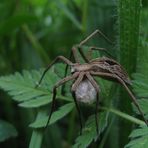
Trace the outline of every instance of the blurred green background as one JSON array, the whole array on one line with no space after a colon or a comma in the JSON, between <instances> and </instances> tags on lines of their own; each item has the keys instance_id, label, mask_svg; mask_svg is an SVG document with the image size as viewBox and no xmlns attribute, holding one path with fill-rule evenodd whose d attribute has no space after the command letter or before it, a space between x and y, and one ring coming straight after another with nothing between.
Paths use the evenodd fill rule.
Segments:
<instances>
[{"instance_id":1,"label":"blurred green background","mask_svg":"<svg viewBox=\"0 0 148 148\"><path fill-rule=\"evenodd\" d=\"M68 57L72 46L77 43L78 43L94 30L99 29L109 38L114 42L114 47L104 41L101 36L94 39L89 44L109 49L109 51L116 59L120 59L120 55L118 47L116 44L118 36L117 21L117 2L114 0L43 0L1 0L0 3L0 69L0 75L7 75L16 71L20 72L24 69L30 70L33 69L39 69L45 66L53 60L56 56L61 55ZM20 108L17 105L7 94L0 90L0 119L9 122L17 129L18 135L17 137L2 141L0 147L27 148L29 143L32 130L28 126L28 125L32 119L33 115L32 111ZM142 0L141 21L141 33L142 35L148 32L148 0ZM55 137L50 144L53 148L57 147L56 143L58 138ZM122 138L120 138L116 147L118 147L127 143L122 142ZM109 147L112 137L109 135L106 146ZM97 147L96 145L91 147ZM114 148L111 145L110 148Z\"/></svg>"}]
</instances>

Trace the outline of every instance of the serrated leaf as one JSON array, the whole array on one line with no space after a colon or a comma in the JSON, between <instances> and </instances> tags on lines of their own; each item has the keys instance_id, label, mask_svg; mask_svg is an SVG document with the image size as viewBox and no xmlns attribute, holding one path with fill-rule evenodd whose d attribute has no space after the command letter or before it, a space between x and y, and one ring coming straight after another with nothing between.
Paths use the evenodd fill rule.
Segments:
<instances>
[{"instance_id":1,"label":"serrated leaf","mask_svg":"<svg viewBox=\"0 0 148 148\"><path fill-rule=\"evenodd\" d=\"M16 137L18 133L17 132L14 126L11 124L5 121L1 120L0 121L0 142L2 142L12 137Z\"/></svg>"},{"instance_id":2,"label":"serrated leaf","mask_svg":"<svg viewBox=\"0 0 148 148\"><path fill-rule=\"evenodd\" d=\"M74 107L74 103L69 103L59 108L59 110L54 112L51 117L51 119L49 124L53 124L54 123L58 120L59 120L68 114ZM49 116L47 115L48 116L41 117L41 118L36 120L36 121L31 124L30 123L30 127L37 128L45 127L47 123L48 119Z\"/></svg>"},{"instance_id":3,"label":"serrated leaf","mask_svg":"<svg viewBox=\"0 0 148 148\"><path fill-rule=\"evenodd\" d=\"M140 106L140 107L142 110L146 118L148 119L148 99L139 99L138 102ZM140 114L136 107L133 105L133 107L137 114Z\"/></svg>"},{"instance_id":4,"label":"serrated leaf","mask_svg":"<svg viewBox=\"0 0 148 148\"><path fill-rule=\"evenodd\" d=\"M103 133L103 131L107 125L107 115L109 114L105 113L100 113L99 117L98 115L99 131L99 135L97 135L96 130L95 117L94 115L89 117L89 118L86 123L85 128L83 130L82 135L81 135L78 137L77 138L74 145L73 144L73 148L84 148L88 147L93 140L95 141L100 134L102 131Z\"/></svg>"},{"instance_id":5,"label":"serrated leaf","mask_svg":"<svg viewBox=\"0 0 148 148\"><path fill-rule=\"evenodd\" d=\"M20 106L27 107L38 107L47 104L51 101L51 93L52 89L55 84L59 79L59 78L53 71L53 69L51 69L46 75L42 82L40 87L36 88L35 87L41 76L43 72L43 70L38 70L40 71L35 70L29 71L24 70L21 74L17 72L13 75L5 76L0 77L0 88L8 92L9 96L10 94L14 100L21 103ZM48 98L50 100L48 100L44 98ZM27 102L28 101L30 102Z\"/></svg>"},{"instance_id":6,"label":"serrated leaf","mask_svg":"<svg viewBox=\"0 0 148 148\"><path fill-rule=\"evenodd\" d=\"M148 98L148 80L147 76L140 73L136 73L134 74L133 75L134 80L133 83L133 89L137 96L142 98L145 97L143 98ZM148 119L148 99L138 99L138 102L142 110ZM135 107L134 106L134 110L139 114L139 113Z\"/></svg>"},{"instance_id":7,"label":"serrated leaf","mask_svg":"<svg viewBox=\"0 0 148 148\"><path fill-rule=\"evenodd\" d=\"M127 148L147 148L148 142L148 127L147 126L143 126L137 129L133 130L129 137L133 139L124 147Z\"/></svg>"},{"instance_id":8,"label":"serrated leaf","mask_svg":"<svg viewBox=\"0 0 148 148\"><path fill-rule=\"evenodd\" d=\"M26 101L22 103L19 104L20 107L33 108L42 106L47 104L51 102L51 94L47 95L49 96L42 96L38 98L32 99L28 101Z\"/></svg>"},{"instance_id":9,"label":"serrated leaf","mask_svg":"<svg viewBox=\"0 0 148 148\"><path fill-rule=\"evenodd\" d=\"M124 147L127 148L147 148L148 144L148 128L147 126L143 126L137 129L133 130L129 137L131 138L131 141ZM133 88L134 92L138 95L136 96L143 97L148 97L148 80L147 76L144 75L139 73L134 74L133 76L135 80L133 82ZM143 112L144 113L146 118L148 119L148 99L138 99L138 102ZM134 106L134 110L139 114L139 113L135 107Z\"/></svg>"},{"instance_id":10,"label":"serrated leaf","mask_svg":"<svg viewBox=\"0 0 148 148\"><path fill-rule=\"evenodd\" d=\"M148 97L148 79L146 75L142 75L142 74L137 73L132 75L135 80L133 82L133 89L136 94L140 97Z\"/></svg>"},{"instance_id":11,"label":"serrated leaf","mask_svg":"<svg viewBox=\"0 0 148 148\"><path fill-rule=\"evenodd\" d=\"M131 133L129 137L132 138L136 138L142 136L148 135L148 127L146 126L141 127L143 128L136 129Z\"/></svg>"}]
</instances>

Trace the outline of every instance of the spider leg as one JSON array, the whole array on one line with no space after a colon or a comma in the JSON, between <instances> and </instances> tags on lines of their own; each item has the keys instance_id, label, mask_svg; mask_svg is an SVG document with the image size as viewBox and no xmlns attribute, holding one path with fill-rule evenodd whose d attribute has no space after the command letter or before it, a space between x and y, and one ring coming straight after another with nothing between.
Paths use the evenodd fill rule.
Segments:
<instances>
[{"instance_id":1,"label":"spider leg","mask_svg":"<svg viewBox=\"0 0 148 148\"><path fill-rule=\"evenodd\" d=\"M78 56L77 58L76 50L80 50L79 51L82 57L85 61L85 62L89 62L89 58L87 58L85 54L83 52L81 47L93 37L97 34L99 34L104 37L105 40L112 44L112 41L107 37L98 29L96 30L87 37L77 45L73 46L72 50L75 60L79 63L80 62ZM107 51L103 49L105 48L99 48L93 47L93 50L95 48L102 51ZM110 54L107 52L106 52L106 53Z\"/></svg>"},{"instance_id":2,"label":"spider leg","mask_svg":"<svg viewBox=\"0 0 148 148\"><path fill-rule=\"evenodd\" d=\"M110 57L114 59L115 59L115 57L109 53L107 49L106 48L102 48L93 46L91 46L88 51L89 53L89 60L92 54L92 50L103 51L104 52Z\"/></svg>"},{"instance_id":3,"label":"spider leg","mask_svg":"<svg viewBox=\"0 0 148 148\"><path fill-rule=\"evenodd\" d=\"M92 33L86 38L77 45L73 46L70 54L71 56L73 53L73 56L75 60L75 62L80 63L80 61L76 52L78 51L76 50L78 50L82 57L85 61L85 62L89 62L89 58L87 58L85 54L83 52L81 46L83 45L94 36L97 34L98 34L102 35L105 39L106 40L110 43L112 44L112 41L111 41L98 29L96 30ZM104 48L95 48L99 50L106 51L102 49Z\"/></svg>"},{"instance_id":4,"label":"spider leg","mask_svg":"<svg viewBox=\"0 0 148 148\"><path fill-rule=\"evenodd\" d=\"M97 96L96 100L97 98L96 102L95 115L96 129L97 135L99 133L98 124L98 113L97 109L99 105L99 95L100 89L96 82L93 78L88 72L86 75L88 79L96 90L97 94Z\"/></svg>"},{"instance_id":5,"label":"spider leg","mask_svg":"<svg viewBox=\"0 0 148 148\"><path fill-rule=\"evenodd\" d=\"M96 30L87 37L85 39L79 43L79 46L81 46L85 44L87 41L88 43L88 39L89 40L97 34L99 34L103 37L104 37L105 40L111 44L112 44L112 41L106 36L98 29Z\"/></svg>"},{"instance_id":6,"label":"spider leg","mask_svg":"<svg viewBox=\"0 0 148 148\"><path fill-rule=\"evenodd\" d=\"M83 59L87 62L90 60L88 59L87 58L83 52L81 48L82 47L80 47L77 45L76 45L72 47L72 51L76 62L79 63L80 63L80 61L76 52L78 51L76 50L78 50Z\"/></svg>"},{"instance_id":7,"label":"spider leg","mask_svg":"<svg viewBox=\"0 0 148 148\"><path fill-rule=\"evenodd\" d=\"M74 57L76 60L74 60L78 63L80 63L79 57L78 59L76 52L77 52L77 49L84 60L85 62L89 63L91 59L92 51L93 50L99 50L104 52L112 58L116 58L114 57L108 52L107 53L107 49L103 48L99 48L99 47L92 46L89 48L88 49L88 56L87 56L84 54L81 46L76 45L74 46L73 46L72 50Z\"/></svg>"},{"instance_id":8,"label":"spider leg","mask_svg":"<svg viewBox=\"0 0 148 148\"><path fill-rule=\"evenodd\" d=\"M79 77L77 79L73 85L72 86L72 90L71 88L73 98L75 103L76 107L77 110L79 115L80 129L80 136L82 133L82 123L81 114L79 106L77 102L76 95L75 93L76 89L83 79L84 75L84 73L80 73Z\"/></svg>"},{"instance_id":9,"label":"spider leg","mask_svg":"<svg viewBox=\"0 0 148 148\"><path fill-rule=\"evenodd\" d=\"M38 87L39 86L44 77L46 73L51 67L52 65L59 61L59 60L64 62L65 63L69 65L70 65L74 64L69 60L66 58L62 56L59 56L54 59L56 60L53 60L53 62L49 64L45 70L44 71L37 85L35 86Z\"/></svg>"},{"instance_id":10,"label":"spider leg","mask_svg":"<svg viewBox=\"0 0 148 148\"><path fill-rule=\"evenodd\" d=\"M97 76L103 77L112 78L116 79L123 87L124 85L124 87L128 93L131 97L130 97L137 108L139 112L143 118L143 119L148 127L148 121L145 119L144 114L139 105L136 99L133 94L124 81L125 80L123 80L118 76L114 74L109 73L97 72L91 72L92 75Z\"/></svg>"},{"instance_id":11,"label":"spider leg","mask_svg":"<svg viewBox=\"0 0 148 148\"><path fill-rule=\"evenodd\" d=\"M58 87L67 82L76 78L79 74L80 73L76 73L71 76L67 76L66 78L64 78L58 82L57 82L53 88L53 94L52 101L51 110L49 114L49 117L46 125L45 128L46 129L48 125L51 118L51 116L53 112L54 109L56 96L57 90Z\"/></svg>"}]
</instances>

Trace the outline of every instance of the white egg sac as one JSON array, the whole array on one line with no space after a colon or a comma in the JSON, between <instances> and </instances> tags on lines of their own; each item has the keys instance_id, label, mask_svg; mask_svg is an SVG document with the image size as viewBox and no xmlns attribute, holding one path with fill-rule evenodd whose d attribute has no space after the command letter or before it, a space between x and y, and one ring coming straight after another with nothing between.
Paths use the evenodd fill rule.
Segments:
<instances>
[{"instance_id":1,"label":"white egg sac","mask_svg":"<svg viewBox=\"0 0 148 148\"><path fill-rule=\"evenodd\" d=\"M75 93L76 93L76 97L77 101L85 103L91 103L96 99L96 95L97 93L95 89L91 83L88 79L86 79L82 81L78 86Z\"/></svg>"}]
</instances>

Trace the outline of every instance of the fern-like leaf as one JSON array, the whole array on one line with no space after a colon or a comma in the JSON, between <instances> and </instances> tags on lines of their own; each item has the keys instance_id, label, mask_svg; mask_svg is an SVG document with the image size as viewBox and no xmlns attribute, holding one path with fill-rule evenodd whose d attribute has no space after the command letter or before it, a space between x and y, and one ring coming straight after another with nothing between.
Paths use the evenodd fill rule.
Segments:
<instances>
[{"instance_id":1,"label":"fern-like leaf","mask_svg":"<svg viewBox=\"0 0 148 148\"><path fill-rule=\"evenodd\" d=\"M21 74L17 72L15 74L7 76L4 76L0 77L0 86L3 90L7 91L9 95L11 95L13 99L19 103L19 106L29 108L38 108L51 102L52 100L52 89L56 82L60 79L58 75L54 72L55 68L54 66L46 75L41 84L42 85L37 88L35 88L35 87L41 76L43 72L43 70L38 70L40 71L35 70L29 71L24 70ZM54 112L50 123L53 123L60 119L66 115L73 109L74 105L73 103L68 103L60 108L59 110ZM42 119L36 119L36 121L29 126L36 128L43 127L46 125L47 121L49 115L45 115L47 116L42 116ZM71 101L68 97L60 96L62 95L57 95L57 99L58 98L71 102L73 101L71 98Z\"/></svg>"},{"instance_id":2,"label":"fern-like leaf","mask_svg":"<svg viewBox=\"0 0 148 148\"><path fill-rule=\"evenodd\" d=\"M127 148L147 148L148 144L148 127L146 126L141 126L141 127L134 130L132 132L129 137L131 138L131 141L124 147ZM133 77L136 79L133 82L133 88L134 92L138 95L137 96L141 97L145 97L147 98L148 96L148 78L144 75L138 73L133 75ZM145 116L148 120L148 99L140 99L139 98L138 102L142 110L145 115ZM135 108L133 109L137 112L135 113L139 113Z\"/></svg>"},{"instance_id":3,"label":"fern-like leaf","mask_svg":"<svg viewBox=\"0 0 148 148\"><path fill-rule=\"evenodd\" d=\"M52 115L50 122L50 124L52 124L56 122L58 120L62 118L70 112L74 107L74 103L69 103L61 107L60 108L59 110L54 112ZM34 123L30 124L30 127L37 128L45 127L48 119L49 117L49 115L45 115L47 116L42 116L42 118L36 120Z\"/></svg>"},{"instance_id":4,"label":"fern-like leaf","mask_svg":"<svg viewBox=\"0 0 148 148\"><path fill-rule=\"evenodd\" d=\"M129 137L133 139L129 142L130 143L126 145L125 148L147 148L148 144L148 127L144 126L143 127L139 127L141 128L136 129L131 133Z\"/></svg>"},{"instance_id":5,"label":"fern-like leaf","mask_svg":"<svg viewBox=\"0 0 148 148\"><path fill-rule=\"evenodd\" d=\"M132 75L134 76L132 77L136 80L133 81L133 88L134 92L139 96L137 97L147 97L148 99L148 80L147 76L140 73L136 73Z\"/></svg>"},{"instance_id":6,"label":"fern-like leaf","mask_svg":"<svg viewBox=\"0 0 148 148\"><path fill-rule=\"evenodd\" d=\"M52 95L51 90L52 92L52 88L55 84L60 78L53 72L53 69L49 71L45 77L41 85L41 87L37 88L35 88L35 87L41 76L43 72L43 70L37 71L36 70L28 71L24 70L22 73L22 76L21 74L17 72L13 75L5 76L0 77L0 86L3 90L7 91L9 95L11 95L14 100L20 103L19 105L22 107L32 108L35 107L39 107L47 104L51 102ZM61 97L62 99L69 100L69 99L65 97Z\"/></svg>"},{"instance_id":7,"label":"fern-like leaf","mask_svg":"<svg viewBox=\"0 0 148 148\"><path fill-rule=\"evenodd\" d=\"M79 137L78 136L73 147L74 148L84 148L88 147L93 140L95 141L97 139L101 132L103 132L103 131L107 125L107 115L109 114L105 113L100 113L98 121L99 127L99 133L97 136L96 129L95 119L94 115L90 116L87 122L86 123L85 127L83 130L82 136L81 134Z\"/></svg>"}]
</instances>

